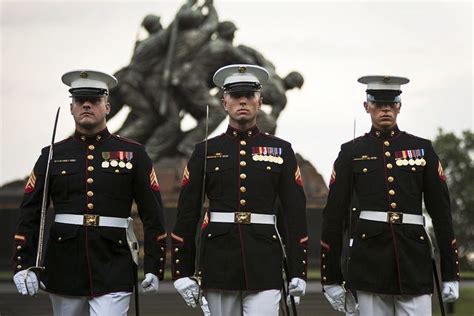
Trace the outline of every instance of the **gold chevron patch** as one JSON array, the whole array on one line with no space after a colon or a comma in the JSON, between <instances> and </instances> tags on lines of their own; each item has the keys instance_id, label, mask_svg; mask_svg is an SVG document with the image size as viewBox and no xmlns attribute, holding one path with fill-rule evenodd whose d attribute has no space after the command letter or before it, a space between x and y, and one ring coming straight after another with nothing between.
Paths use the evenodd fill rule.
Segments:
<instances>
[{"instance_id":1,"label":"gold chevron patch","mask_svg":"<svg viewBox=\"0 0 474 316\"><path fill-rule=\"evenodd\" d=\"M150 180L151 187L153 191L158 191L160 190L160 186L158 182L154 167L153 166L149 176Z\"/></svg>"},{"instance_id":2,"label":"gold chevron patch","mask_svg":"<svg viewBox=\"0 0 474 316\"><path fill-rule=\"evenodd\" d=\"M36 176L34 172L34 170L32 170L28 180L25 186L24 191L26 193L31 193L33 190L34 192L36 181Z\"/></svg>"}]
</instances>

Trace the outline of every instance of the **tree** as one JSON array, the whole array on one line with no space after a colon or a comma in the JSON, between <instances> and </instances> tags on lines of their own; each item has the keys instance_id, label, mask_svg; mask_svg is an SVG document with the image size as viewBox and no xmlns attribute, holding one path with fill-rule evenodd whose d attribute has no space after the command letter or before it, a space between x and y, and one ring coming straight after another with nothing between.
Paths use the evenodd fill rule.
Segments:
<instances>
[{"instance_id":1,"label":"tree","mask_svg":"<svg viewBox=\"0 0 474 316\"><path fill-rule=\"evenodd\" d=\"M474 164L474 133L469 130L463 131L461 137L456 136L453 132L445 132L440 128L437 136L433 143L434 148L438 154L446 175L450 193L454 229L458 244L461 269L474 269Z\"/></svg>"}]
</instances>

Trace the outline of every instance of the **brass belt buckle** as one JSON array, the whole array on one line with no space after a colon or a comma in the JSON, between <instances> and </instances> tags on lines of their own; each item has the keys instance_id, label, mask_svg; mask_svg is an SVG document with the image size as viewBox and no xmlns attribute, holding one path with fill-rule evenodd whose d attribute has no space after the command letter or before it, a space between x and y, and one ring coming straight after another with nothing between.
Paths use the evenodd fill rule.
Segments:
<instances>
[{"instance_id":1,"label":"brass belt buckle","mask_svg":"<svg viewBox=\"0 0 474 316\"><path fill-rule=\"evenodd\" d=\"M99 226L99 215L88 214L84 214L84 218L83 223L84 226L92 226L96 227Z\"/></svg>"},{"instance_id":2,"label":"brass belt buckle","mask_svg":"<svg viewBox=\"0 0 474 316\"><path fill-rule=\"evenodd\" d=\"M402 224L403 222L403 213L397 212L388 212L387 219L388 222L392 224Z\"/></svg>"},{"instance_id":3,"label":"brass belt buckle","mask_svg":"<svg viewBox=\"0 0 474 316\"><path fill-rule=\"evenodd\" d=\"M251 222L251 213L249 212L238 212L234 213L234 223L245 224L250 224Z\"/></svg>"}]
</instances>

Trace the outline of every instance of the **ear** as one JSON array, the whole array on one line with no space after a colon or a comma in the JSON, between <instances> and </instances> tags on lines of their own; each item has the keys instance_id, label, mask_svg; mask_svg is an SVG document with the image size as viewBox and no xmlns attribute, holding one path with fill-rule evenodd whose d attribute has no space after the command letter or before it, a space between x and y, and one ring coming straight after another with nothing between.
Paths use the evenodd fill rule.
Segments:
<instances>
[{"instance_id":1,"label":"ear","mask_svg":"<svg viewBox=\"0 0 474 316\"><path fill-rule=\"evenodd\" d=\"M73 114L72 111L73 107L73 103L70 103L70 110L71 116Z\"/></svg>"},{"instance_id":2,"label":"ear","mask_svg":"<svg viewBox=\"0 0 474 316\"><path fill-rule=\"evenodd\" d=\"M400 104L397 110L397 114L399 114L402 106L402 105L401 101Z\"/></svg>"},{"instance_id":3,"label":"ear","mask_svg":"<svg viewBox=\"0 0 474 316\"><path fill-rule=\"evenodd\" d=\"M106 115L108 115L110 113L111 107L110 103L107 101L106 105L105 103L106 111Z\"/></svg>"},{"instance_id":4,"label":"ear","mask_svg":"<svg viewBox=\"0 0 474 316\"><path fill-rule=\"evenodd\" d=\"M363 104L363 105L365 109L366 113L369 113L368 108L368 103L365 101Z\"/></svg>"},{"instance_id":5,"label":"ear","mask_svg":"<svg viewBox=\"0 0 474 316\"><path fill-rule=\"evenodd\" d=\"M263 103L263 96L260 96L258 104L258 109L260 110L261 107Z\"/></svg>"},{"instance_id":6,"label":"ear","mask_svg":"<svg viewBox=\"0 0 474 316\"><path fill-rule=\"evenodd\" d=\"M221 98L221 103L223 107L226 112L228 111L227 106L227 105L226 101L224 97Z\"/></svg>"}]
</instances>

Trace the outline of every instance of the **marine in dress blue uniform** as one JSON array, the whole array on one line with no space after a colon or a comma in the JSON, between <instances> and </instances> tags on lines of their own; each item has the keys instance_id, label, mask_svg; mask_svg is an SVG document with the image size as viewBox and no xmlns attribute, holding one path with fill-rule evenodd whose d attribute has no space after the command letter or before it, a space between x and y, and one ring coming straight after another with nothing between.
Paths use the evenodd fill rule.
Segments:
<instances>
[{"instance_id":1,"label":"marine in dress blue uniform","mask_svg":"<svg viewBox=\"0 0 474 316\"><path fill-rule=\"evenodd\" d=\"M107 101L108 89L116 85L116 78L105 73L89 70L67 72L61 79L69 86L72 99L71 111L76 123L76 130L73 136L54 144L54 153L50 164L49 199L51 199L55 218L51 228L44 263L45 269L40 277L51 297L55 314L73 314L81 310L89 310L88 302L92 314L126 314L130 297L134 284L134 260L129 246L132 242L127 236L127 226L130 230L132 203L136 203L139 215L143 223L144 237L144 268L146 279L142 285L146 291L154 292L158 291L158 280L163 278L165 259L166 234L158 179L152 163L142 145L109 133L104 119L111 107ZM49 147L44 147L25 187L24 197L20 207L20 220L15 236L15 251L13 258L15 281L20 292L31 295L37 293L37 287L28 287L17 281L27 276L34 283L36 277L32 271L26 272L27 268L35 265L40 214Z\"/></svg>"},{"instance_id":2,"label":"marine in dress blue uniform","mask_svg":"<svg viewBox=\"0 0 474 316\"><path fill-rule=\"evenodd\" d=\"M289 269L290 293L296 296L304 295L307 266L307 252L308 238L306 229L305 198L300 172L291 143L261 132L256 125L256 116L261 104L260 88L268 76L266 69L251 65L229 65L218 70L214 76L214 83L224 91L223 104L229 115L229 125L226 132L205 142L198 143L184 171L181 194L179 199L177 221L172 234L172 276L177 289L190 306L196 305L197 284L190 278L196 275L202 279L202 287L212 315L277 315L282 283L282 252L276 220L277 209L276 202L281 201L283 220L278 226L287 231L286 245ZM203 188L209 201L209 208L205 215L201 228L201 249L195 247L196 229L201 213L201 196ZM200 265L195 269L195 256L201 256ZM203 184L204 173L207 179Z\"/></svg>"},{"instance_id":3,"label":"marine in dress blue uniform","mask_svg":"<svg viewBox=\"0 0 474 316\"><path fill-rule=\"evenodd\" d=\"M433 290L433 273L430 241L424 227L425 222L422 213L422 201L432 220L441 260L441 272L443 283L443 299L450 302L458 297L459 268L455 235L453 230L449 194L443 169L430 141L399 130L396 119L401 107L401 85L408 83L407 78L390 76L364 76L358 81L367 85L367 100L363 105L371 117L373 126L368 133L342 145L331 176L328 200L323 213L323 225L321 241L321 267L322 283L335 309L344 310L337 302L343 291L340 285L347 280L352 289L357 291L361 315L431 315L431 294ZM341 254L345 225L349 220L350 212L354 220L351 234L348 267L348 275L344 276L341 267Z\"/></svg>"}]
</instances>

